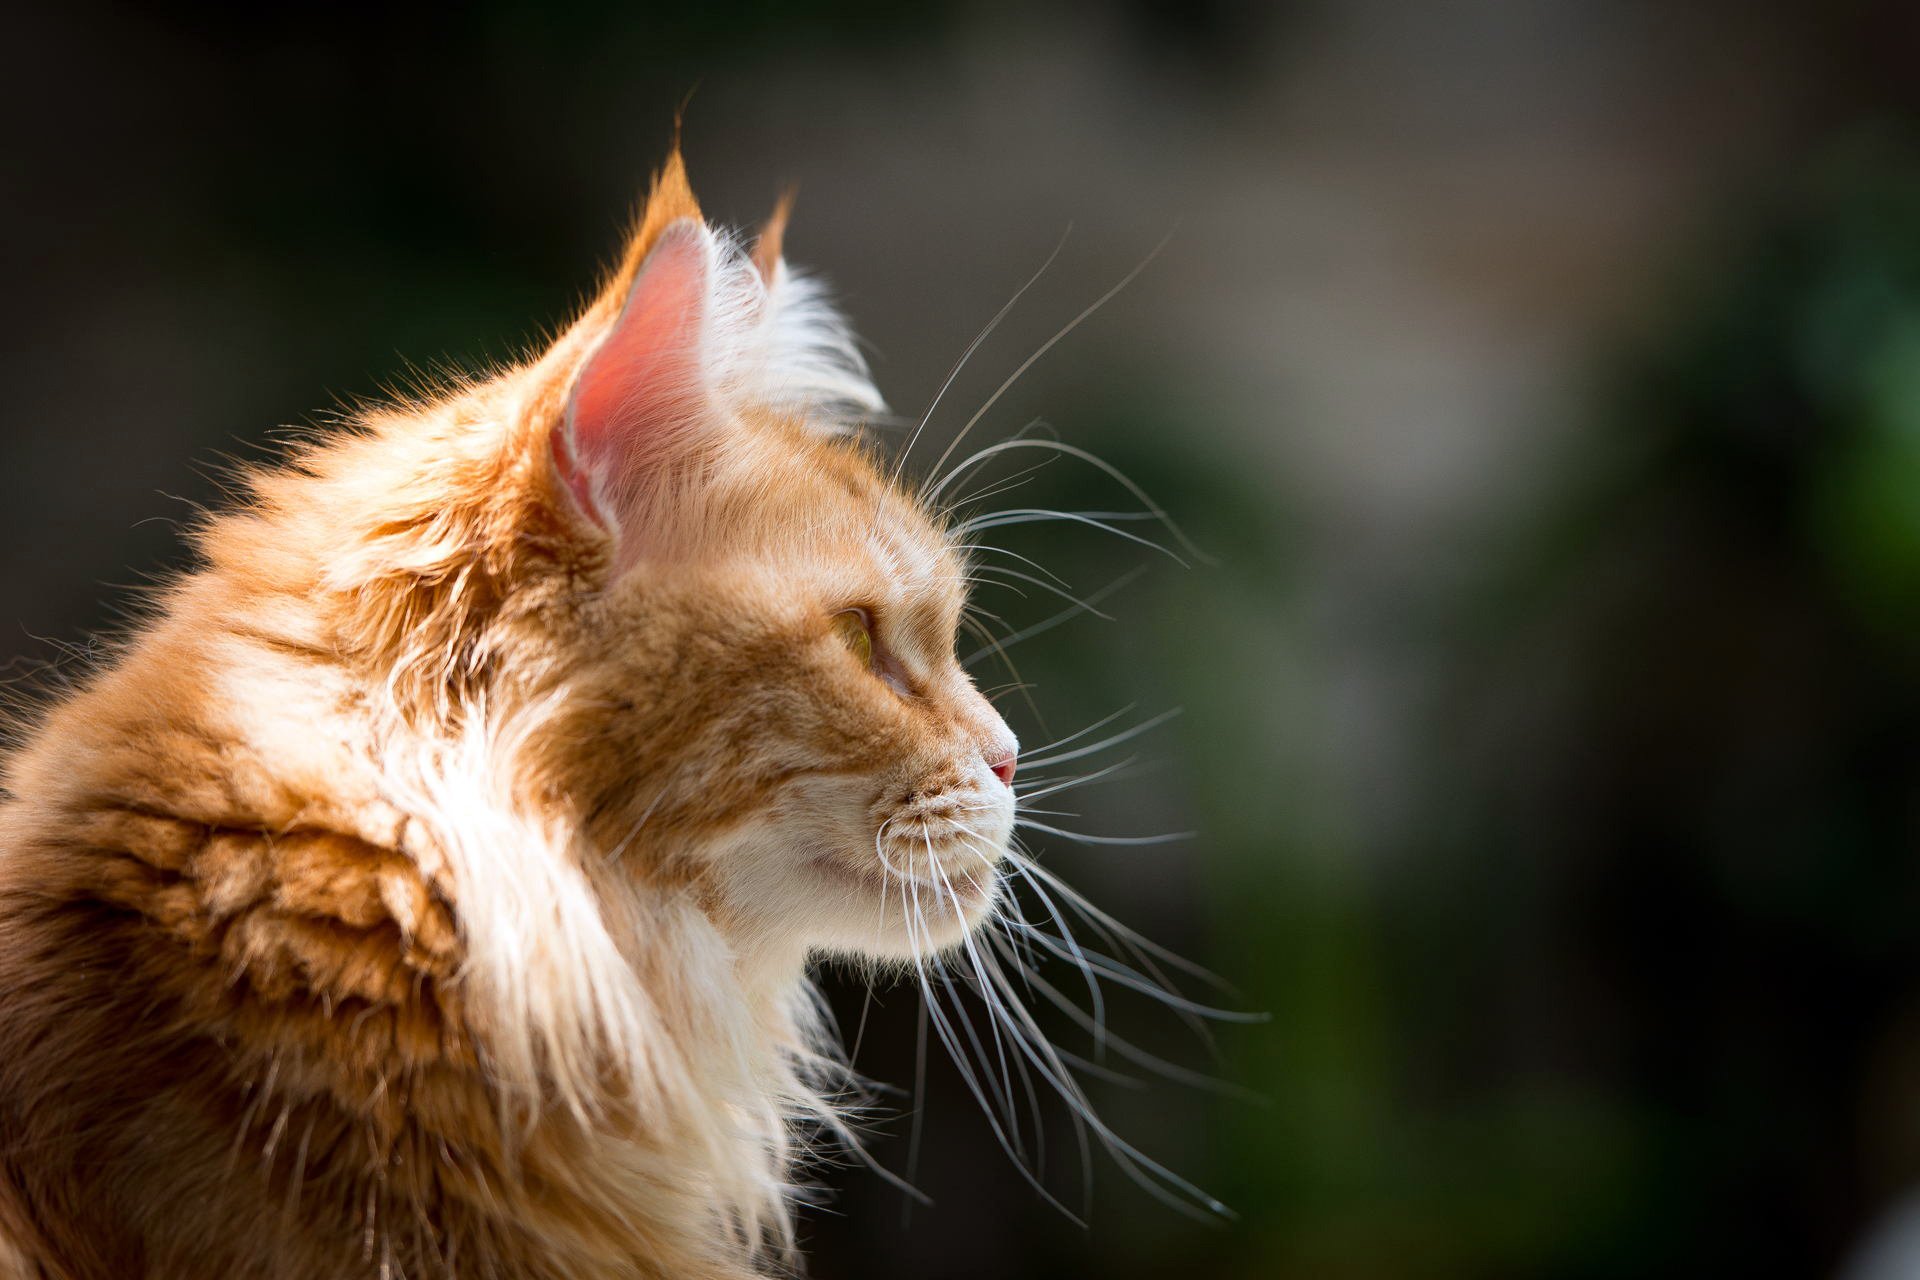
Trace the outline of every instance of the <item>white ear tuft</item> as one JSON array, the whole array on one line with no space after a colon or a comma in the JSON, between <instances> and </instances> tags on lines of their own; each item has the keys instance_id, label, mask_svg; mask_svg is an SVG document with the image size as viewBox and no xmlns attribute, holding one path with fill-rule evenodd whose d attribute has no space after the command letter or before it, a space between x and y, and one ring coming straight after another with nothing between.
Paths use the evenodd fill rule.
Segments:
<instances>
[{"instance_id":1,"label":"white ear tuft","mask_svg":"<svg viewBox=\"0 0 1920 1280\"><path fill-rule=\"evenodd\" d=\"M756 405L795 415L829 434L841 434L869 415L885 412L886 404L875 387L847 321L831 303L824 287L814 277L793 271L782 258L760 264L731 240L724 242L722 275L724 296L716 301L717 336L727 349L719 351L722 395L737 405Z\"/></svg>"}]
</instances>

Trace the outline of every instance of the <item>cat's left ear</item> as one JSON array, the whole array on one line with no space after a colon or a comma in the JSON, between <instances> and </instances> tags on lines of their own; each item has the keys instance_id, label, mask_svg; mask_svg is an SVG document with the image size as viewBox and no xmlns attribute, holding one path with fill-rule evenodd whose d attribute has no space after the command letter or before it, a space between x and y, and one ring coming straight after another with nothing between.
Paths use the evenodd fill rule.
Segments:
<instances>
[{"instance_id":1,"label":"cat's left ear","mask_svg":"<svg viewBox=\"0 0 1920 1280\"><path fill-rule=\"evenodd\" d=\"M640 495L648 474L685 448L711 410L707 331L720 246L703 220L676 149L660 171L620 268L569 338L588 344L588 355L578 362L566 395L564 412L549 441L555 468L581 513L610 532L616 531Z\"/></svg>"}]
</instances>

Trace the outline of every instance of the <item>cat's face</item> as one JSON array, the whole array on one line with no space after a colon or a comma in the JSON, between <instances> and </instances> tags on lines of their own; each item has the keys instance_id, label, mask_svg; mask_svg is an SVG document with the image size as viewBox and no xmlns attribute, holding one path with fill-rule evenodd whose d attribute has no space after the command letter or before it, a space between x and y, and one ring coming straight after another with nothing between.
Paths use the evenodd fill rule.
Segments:
<instances>
[{"instance_id":1,"label":"cat's face","mask_svg":"<svg viewBox=\"0 0 1920 1280\"><path fill-rule=\"evenodd\" d=\"M593 577L551 624L569 670L570 708L561 731L562 782L587 812L597 841L644 879L699 891L716 921L743 946L803 947L882 958L922 955L952 944L991 911L1014 816L1015 738L955 658L968 571L944 530L839 424L846 412L878 404L838 323L774 255L750 260L691 216L655 217L649 223L663 223L637 251L623 301L590 324L565 378L565 410L548 435L552 475L575 534L599 552Z\"/></svg>"},{"instance_id":2,"label":"cat's face","mask_svg":"<svg viewBox=\"0 0 1920 1280\"><path fill-rule=\"evenodd\" d=\"M720 785L731 798L695 847L720 890L722 915L754 937L789 936L812 946L864 954L907 955L947 946L988 910L1013 817L1014 737L955 660L964 569L942 534L851 448L764 426L739 440L704 509L715 534L693 538L685 557L650 574L644 564L624 580L615 612L631 621L631 634L659 633L664 617L674 634L630 652L636 681L658 682L663 655L674 688L660 688L647 720L669 707L686 727L676 754L700 762L685 779L660 781L669 798ZM777 489L780 519L755 518Z\"/></svg>"}]
</instances>

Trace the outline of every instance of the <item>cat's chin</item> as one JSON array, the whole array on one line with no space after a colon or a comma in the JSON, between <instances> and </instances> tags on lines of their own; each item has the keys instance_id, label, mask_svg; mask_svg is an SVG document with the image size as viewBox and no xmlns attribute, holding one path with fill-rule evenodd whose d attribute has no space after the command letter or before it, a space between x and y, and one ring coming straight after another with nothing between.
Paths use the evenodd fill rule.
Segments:
<instances>
[{"instance_id":1,"label":"cat's chin","mask_svg":"<svg viewBox=\"0 0 1920 1280\"><path fill-rule=\"evenodd\" d=\"M893 960L907 960L932 955L954 946L993 915L999 892L998 875L984 862L974 873L944 873L935 880L904 874L876 863L861 863L827 854L803 864L811 901L812 946L827 952Z\"/></svg>"}]
</instances>

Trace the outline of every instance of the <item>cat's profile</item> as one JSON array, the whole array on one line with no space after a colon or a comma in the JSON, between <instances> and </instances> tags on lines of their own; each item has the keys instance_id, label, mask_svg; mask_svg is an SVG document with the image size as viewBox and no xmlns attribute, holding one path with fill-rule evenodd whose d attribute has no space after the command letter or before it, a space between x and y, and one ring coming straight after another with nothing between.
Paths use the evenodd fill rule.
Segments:
<instances>
[{"instance_id":1,"label":"cat's profile","mask_svg":"<svg viewBox=\"0 0 1920 1280\"><path fill-rule=\"evenodd\" d=\"M1015 738L954 657L967 571L959 541L846 428L881 405L841 318L781 259L781 215L749 246L704 223L676 153L659 176L620 267L578 320L532 361L412 406L382 410L250 477L246 499L198 530L201 565L172 585L109 662L45 712L7 762L0 839L0 1277L133 1277L745 1277L790 1252L790 1147L797 1124L831 1124L844 1075L815 1014L809 956L920 957L954 945L993 910L1014 821Z\"/></svg>"}]
</instances>

